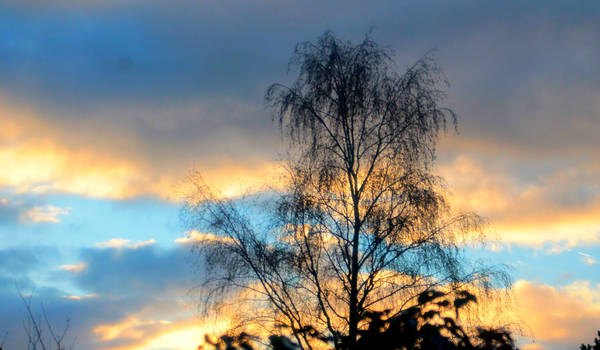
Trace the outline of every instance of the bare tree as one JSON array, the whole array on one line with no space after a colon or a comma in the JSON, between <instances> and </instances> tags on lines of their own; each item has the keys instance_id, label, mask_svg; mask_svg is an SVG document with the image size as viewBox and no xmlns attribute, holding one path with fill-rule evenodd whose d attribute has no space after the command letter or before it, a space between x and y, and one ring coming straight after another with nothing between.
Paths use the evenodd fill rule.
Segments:
<instances>
[{"instance_id":1,"label":"bare tree","mask_svg":"<svg viewBox=\"0 0 600 350\"><path fill-rule=\"evenodd\" d=\"M57 332L48 318L46 310L42 302L41 307L41 314L37 318L31 305L32 301L31 297L27 298L19 291L19 294L25 307L27 319L23 321L24 330L27 337L27 346L28 350L65 350L65 338L68 332L70 325L70 319L67 319L64 326L60 332ZM74 348L75 339L69 346L70 350ZM48 332L49 338L45 333Z\"/></svg>"},{"instance_id":2,"label":"bare tree","mask_svg":"<svg viewBox=\"0 0 600 350\"><path fill-rule=\"evenodd\" d=\"M293 86L274 84L267 90L266 98L290 143L290 152L284 191L274 191L253 201L223 198L199 181L195 181L197 192L189 198L185 210L192 226L212 233L198 236L198 248L207 270L206 289L214 302L227 300L237 293L251 294L256 310L268 304L273 324L286 326L302 348L313 349L311 332L327 332L337 348L355 349L360 330L368 310L392 310L397 313L408 307L422 291L436 287L454 290L477 284L486 288L506 275L467 263L461 247L472 238L481 238L481 217L471 213L453 214L444 199L442 181L430 172L439 133L457 125L454 111L440 106L447 84L430 56L423 57L401 74L394 70L391 53L368 37L357 45L341 40L327 31L317 41L298 44L290 64L300 72Z\"/></svg>"}]
</instances>

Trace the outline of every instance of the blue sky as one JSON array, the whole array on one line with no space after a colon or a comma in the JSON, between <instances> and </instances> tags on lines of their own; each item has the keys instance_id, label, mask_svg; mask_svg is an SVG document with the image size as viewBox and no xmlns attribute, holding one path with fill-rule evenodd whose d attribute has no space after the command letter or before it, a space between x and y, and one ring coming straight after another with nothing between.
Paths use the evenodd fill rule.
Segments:
<instances>
[{"instance_id":1,"label":"blue sky","mask_svg":"<svg viewBox=\"0 0 600 350\"><path fill-rule=\"evenodd\" d=\"M359 1L299 2L88 0L0 1L0 181L0 327L8 332L6 349L21 348L23 308L16 289L31 295L34 307L43 302L51 318L59 323L70 316L79 349L193 349L202 338L202 331L224 327L198 319L193 291L200 278L194 272L190 246L181 240L187 229L178 216L188 174L195 168L226 195L237 195L245 188L273 179L286 149L262 97L270 83L292 81L286 66L296 43L314 39L327 29L356 42L373 26L373 38L392 48L400 71L431 50L451 84L446 103L459 114L459 132L446 135L439 142L436 172L446 179L454 208L478 212L490 220L488 246L471 250L468 255L510 266L515 280L514 296L522 301L518 315L527 322L525 350L576 348L580 342L590 342L600 324L600 89L599 3L591 1L402 1L374 1L366 5Z\"/></svg>"}]
</instances>

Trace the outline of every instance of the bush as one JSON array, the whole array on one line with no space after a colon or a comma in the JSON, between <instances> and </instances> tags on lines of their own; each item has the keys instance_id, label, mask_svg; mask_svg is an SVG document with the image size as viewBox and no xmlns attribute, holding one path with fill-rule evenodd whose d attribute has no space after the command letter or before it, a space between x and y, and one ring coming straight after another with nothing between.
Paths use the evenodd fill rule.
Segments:
<instances>
[{"instance_id":1,"label":"bush","mask_svg":"<svg viewBox=\"0 0 600 350\"><path fill-rule=\"evenodd\" d=\"M359 332L359 337L356 346L356 350L365 350L369 349L388 350L419 349L430 350L517 350L510 331L500 328L491 328L479 327L473 332L469 333L458 323L459 311L468 305L478 301L474 295L466 291L461 291L451 294L435 290L428 290L418 295L417 304L396 314L390 314L390 310L366 312L361 321L365 325ZM253 341L259 339L241 332L238 336L224 335L217 341L207 341L216 349L234 350L239 349L249 350L254 349ZM347 335L340 335L321 334L312 327L306 327L302 331L310 337L322 341L337 350L351 350ZM270 335L269 340L270 347L275 350L295 350L301 347L284 335ZM600 348L586 348L582 346L582 350L595 350ZM335 344L334 339L341 339Z\"/></svg>"}]
</instances>

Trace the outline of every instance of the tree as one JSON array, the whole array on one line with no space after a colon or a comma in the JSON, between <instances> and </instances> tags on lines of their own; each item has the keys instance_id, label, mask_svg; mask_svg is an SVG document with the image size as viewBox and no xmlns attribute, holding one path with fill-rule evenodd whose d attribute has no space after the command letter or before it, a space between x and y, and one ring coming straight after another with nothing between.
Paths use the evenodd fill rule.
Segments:
<instances>
[{"instance_id":1,"label":"tree","mask_svg":"<svg viewBox=\"0 0 600 350\"><path fill-rule=\"evenodd\" d=\"M27 350L49 350L53 349L58 350L65 350L67 341L66 336L69 330L70 324L70 319L66 320L62 330L55 328L50 321L43 303L41 305L41 312L37 317L32 306L32 296L27 297L23 295L17 287L18 294L23 303L26 313L26 319L22 321L27 341ZM8 336L8 331L0 344L0 350L2 350ZM74 348L75 339L69 346L70 350Z\"/></svg>"},{"instance_id":2,"label":"tree","mask_svg":"<svg viewBox=\"0 0 600 350\"><path fill-rule=\"evenodd\" d=\"M597 332L597 336L594 340L594 344L581 344L580 349L581 350L600 350L600 331Z\"/></svg>"},{"instance_id":3,"label":"tree","mask_svg":"<svg viewBox=\"0 0 600 350\"><path fill-rule=\"evenodd\" d=\"M452 214L444 196L441 179L431 173L438 134L456 125L456 114L441 105L447 85L430 55L423 57L401 74L394 70L390 52L369 38L356 45L336 38L330 31L314 42L297 44L291 63L300 73L292 86L274 84L267 90L266 97L283 132L290 142L290 155L283 189L249 200L222 198L200 180L195 181L197 192L186 202L185 211L192 227L212 233L198 236L197 248L203 258L208 278L205 287L212 302L228 300L236 293L250 293L256 311L268 305L271 325L284 325L302 348L313 348L314 341L306 330L310 327L329 333L336 348L356 349L365 316L373 310L390 309L394 316L409 307L423 291L438 287L450 291L469 286L488 288L506 276L500 272L467 264L461 248L464 242L481 235L482 219L473 213Z\"/></svg>"},{"instance_id":4,"label":"tree","mask_svg":"<svg viewBox=\"0 0 600 350\"><path fill-rule=\"evenodd\" d=\"M356 345L357 349L361 350L376 349L380 350L421 349L452 350L518 350L515 345L510 332L502 328L492 328L478 327L474 333L470 334L460 325L458 317L459 311L470 304L477 302L477 298L467 291L459 291L454 298L444 292L433 290L428 290L418 295L417 304L393 316L389 315L390 310L368 312L365 316L366 326L359 333L360 337ZM255 349L254 343L260 339L243 332L237 335L223 335L216 342L207 336L205 342L217 350L221 349L234 350L240 349L249 350ZM296 350L299 346L286 337L279 335L270 335L269 339L270 347L275 350ZM330 336L320 334L311 329L311 336L327 341L331 340ZM585 348L583 344L581 349L586 350L592 347Z\"/></svg>"}]
</instances>

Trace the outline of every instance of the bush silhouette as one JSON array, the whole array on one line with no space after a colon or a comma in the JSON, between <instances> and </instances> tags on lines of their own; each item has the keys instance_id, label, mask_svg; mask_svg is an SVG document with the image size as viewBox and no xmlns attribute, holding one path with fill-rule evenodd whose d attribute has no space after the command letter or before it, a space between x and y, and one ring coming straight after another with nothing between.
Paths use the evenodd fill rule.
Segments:
<instances>
[{"instance_id":1,"label":"bush silhouette","mask_svg":"<svg viewBox=\"0 0 600 350\"><path fill-rule=\"evenodd\" d=\"M597 332L597 336L594 340L594 344L593 345L587 344L589 345L581 344L580 349L581 350L600 350L600 331Z\"/></svg>"},{"instance_id":2,"label":"bush silhouette","mask_svg":"<svg viewBox=\"0 0 600 350\"><path fill-rule=\"evenodd\" d=\"M509 331L501 328L489 328L479 327L473 332L468 332L458 322L460 311L470 304L478 302L476 297L467 291L462 291L452 294L434 290L429 290L422 293L418 296L416 305L392 315L390 310L367 312L361 321L366 325L359 331L359 335L356 345L358 349L399 350L406 349L441 350L517 350L514 341ZM207 342L217 349L235 350L240 349L249 350L254 349L252 341L258 339L241 332L238 336L224 335L216 342ZM348 350L351 345L347 335L341 335L321 334L312 327L308 326L301 330L311 338L319 340L337 350ZM275 350L294 350L300 347L284 335L270 335L269 340L271 348ZM580 348L586 350L599 348L585 348ZM333 343L335 339L339 339L337 343Z\"/></svg>"}]
</instances>

